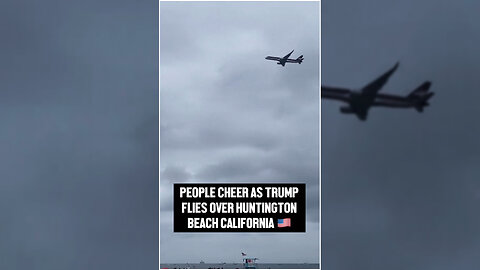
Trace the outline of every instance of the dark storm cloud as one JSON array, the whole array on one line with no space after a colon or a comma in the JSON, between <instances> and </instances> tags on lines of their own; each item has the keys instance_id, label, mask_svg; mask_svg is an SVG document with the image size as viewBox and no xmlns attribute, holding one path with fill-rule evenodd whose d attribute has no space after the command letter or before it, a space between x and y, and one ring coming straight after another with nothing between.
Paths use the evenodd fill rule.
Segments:
<instances>
[{"instance_id":1,"label":"dark storm cloud","mask_svg":"<svg viewBox=\"0 0 480 270\"><path fill-rule=\"evenodd\" d=\"M447 269L468 269L479 265L480 239L479 235L480 221L477 211L480 190L478 165L480 161L479 127L476 119L480 112L476 101L480 98L478 73L480 56L478 52L479 36L475 34L480 26L475 10L479 8L478 3L463 1L452 2L440 1L386 3L382 1L369 1L363 4L352 1L323 3L322 11L322 84L361 87L400 60L400 67L383 91L405 95L424 80L432 80L435 95L425 113L419 114L413 110L371 109L367 122L362 123L350 115L343 115L338 112L339 103L322 101L322 173L323 267L330 269Z\"/></svg>"},{"instance_id":2,"label":"dark storm cloud","mask_svg":"<svg viewBox=\"0 0 480 270\"><path fill-rule=\"evenodd\" d=\"M318 35L318 3L275 3L255 2L249 3L202 2L198 3L161 3L161 79L161 209L161 247L161 262L193 262L201 260L215 262L238 262L240 252L249 252L265 261L288 262L318 262L318 183L319 179L318 126L319 90ZM308 188L307 214L310 228L306 234L285 235L281 234L254 234L257 241L251 243L252 235L228 234L173 234L171 209L172 179L179 175L171 175L173 168L188 172L191 177L180 180L192 182L305 182ZM301 65L289 65L284 68L264 59L267 55L284 55L294 49L294 58L304 54L305 60ZM278 242L289 244L278 249ZM297 252L302 246L306 251L301 254ZM211 244L207 247L203 246L206 240Z\"/></svg>"},{"instance_id":3,"label":"dark storm cloud","mask_svg":"<svg viewBox=\"0 0 480 270\"><path fill-rule=\"evenodd\" d=\"M3 1L0 10L0 27L2 35L0 54L2 69L0 76L1 163L0 178L0 211L2 218L0 229L0 269L124 269L157 267L158 211L157 202L158 178L157 53L158 27L157 6L151 3L132 1L66 3L59 1L46 1L35 3Z\"/></svg>"}]
</instances>

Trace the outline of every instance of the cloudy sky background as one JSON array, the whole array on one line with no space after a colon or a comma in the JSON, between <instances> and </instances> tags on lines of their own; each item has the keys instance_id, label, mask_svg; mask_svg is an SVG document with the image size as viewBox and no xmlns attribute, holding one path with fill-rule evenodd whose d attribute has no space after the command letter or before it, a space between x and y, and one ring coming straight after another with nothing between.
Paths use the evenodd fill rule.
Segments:
<instances>
[{"instance_id":1,"label":"cloudy sky background","mask_svg":"<svg viewBox=\"0 0 480 270\"><path fill-rule=\"evenodd\" d=\"M0 3L0 31L2 38L0 45L0 150L0 269L155 269L158 265L158 4L154 1L82 1L78 2L52 1L7 1Z\"/></svg>"},{"instance_id":2,"label":"cloudy sky background","mask_svg":"<svg viewBox=\"0 0 480 270\"><path fill-rule=\"evenodd\" d=\"M291 263L318 262L319 246L318 218L319 148L318 142L319 76L318 62L319 3L212 2L188 3L162 2L160 14L161 96L161 263L190 262L241 262L241 252L260 258L262 262ZM172 198L172 185L177 182L307 182L307 233L279 234L238 233L220 234L201 234L173 233ZM291 64L283 68L274 62L263 60L266 55L283 56L292 50L296 50L292 56L304 55L305 61L301 65Z\"/></svg>"},{"instance_id":3,"label":"cloudy sky background","mask_svg":"<svg viewBox=\"0 0 480 270\"><path fill-rule=\"evenodd\" d=\"M414 270L473 269L480 264L480 219L478 208L480 201L480 127L478 118L480 114L480 77L478 73L480 69L480 20L478 13L480 3L473 1L384 1L376 0L362 1L343 0L322 2L322 84L336 86L359 88L387 70L399 59L400 67L384 88L386 92L406 95L424 80L433 80L432 90L436 93L423 115L414 110L372 109L366 122L361 122L353 115L339 114L340 103L322 100L322 264L324 269L410 269Z\"/></svg>"}]
</instances>

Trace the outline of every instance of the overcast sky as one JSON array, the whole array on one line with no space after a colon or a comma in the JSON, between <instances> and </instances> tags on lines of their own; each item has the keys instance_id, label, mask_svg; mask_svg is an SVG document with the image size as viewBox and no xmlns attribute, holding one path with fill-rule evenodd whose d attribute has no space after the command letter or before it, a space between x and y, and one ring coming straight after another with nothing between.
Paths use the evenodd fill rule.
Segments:
<instances>
[{"instance_id":1,"label":"overcast sky","mask_svg":"<svg viewBox=\"0 0 480 270\"><path fill-rule=\"evenodd\" d=\"M356 88L361 87L400 61L400 67L384 88L385 92L405 95L425 80L432 80L432 91L437 92L422 115L412 109L371 109L367 122L361 122L353 115L339 114L340 103L322 100L322 264L324 269L407 269L418 270L473 269L480 265L480 217L478 207L480 203L480 129L478 118L480 111L480 77L478 73L480 69L480 19L478 15L480 3L473 1L388 1L372 0L364 1L343 0L322 2L322 84Z\"/></svg>"},{"instance_id":2,"label":"overcast sky","mask_svg":"<svg viewBox=\"0 0 480 270\"><path fill-rule=\"evenodd\" d=\"M319 246L318 218L319 150L319 68L319 4L314 2L267 3L263 2L209 2L189 3L162 2L160 11L161 103L161 262L241 262L241 252L260 258L261 262L291 263L318 262ZM172 184L176 182L294 182L307 183L307 233L275 234L256 233L202 234L173 233L172 220ZM266 55L282 56L295 49L293 57L304 55L305 61L301 64L288 64L285 68L264 59Z\"/></svg>"},{"instance_id":3,"label":"overcast sky","mask_svg":"<svg viewBox=\"0 0 480 270\"><path fill-rule=\"evenodd\" d=\"M155 269L158 265L158 4L154 1L27 1L7 1L0 3L0 31L2 39L0 43L0 152L0 269Z\"/></svg>"}]
</instances>

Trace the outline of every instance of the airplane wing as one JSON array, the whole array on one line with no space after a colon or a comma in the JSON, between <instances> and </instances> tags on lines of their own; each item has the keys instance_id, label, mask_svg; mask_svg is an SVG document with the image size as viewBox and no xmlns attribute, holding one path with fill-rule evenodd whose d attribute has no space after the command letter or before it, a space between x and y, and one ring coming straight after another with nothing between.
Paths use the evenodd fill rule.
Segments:
<instances>
[{"instance_id":1,"label":"airplane wing","mask_svg":"<svg viewBox=\"0 0 480 270\"><path fill-rule=\"evenodd\" d=\"M386 83L391 75L395 72L398 67L399 63L397 62L394 67L393 67L385 73L372 82L370 83L362 89L362 95L371 96L373 96L377 94L380 90Z\"/></svg>"},{"instance_id":2,"label":"airplane wing","mask_svg":"<svg viewBox=\"0 0 480 270\"><path fill-rule=\"evenodd\" d=\"M290 56L294 51L293 49L291 52L283 57L283 59L288 59Z\"/></svg>"},{"instance_id":3,"label":"airplane wing","mask_svg":"<svg viewBox=\"0 0 480 270\"><path fill-rule=\"evenodd\" d=\"M271 56L268 56L264 59L270 60L279 61L283 58Z\"/></svg>"},{"instance_id":4,"label":"airplane wing","mask_svg":"<svg viewBox=\"0 0 480 270\"><path fill-rule=\"evenodd\" d=\"M322 86L321 89L321 96L322 98L326 98L338 100L346 102L349 102L350 98L351 91L347 89L341 88L328 87Z\"/></svg>"}]
</instances>

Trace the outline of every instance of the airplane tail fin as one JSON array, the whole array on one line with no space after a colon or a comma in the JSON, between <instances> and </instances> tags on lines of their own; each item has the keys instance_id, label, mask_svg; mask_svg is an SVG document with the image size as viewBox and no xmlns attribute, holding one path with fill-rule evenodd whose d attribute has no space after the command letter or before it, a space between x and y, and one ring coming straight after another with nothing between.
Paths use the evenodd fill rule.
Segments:
<instances>
[{"instance_id":1,"label":"airplane tail fin","mask_svg":"<svg viewBox=\"0 0 480 270\"><path fill-rule=\"evenodd\" d=\"M408 99L413 100L415 109L419 112L423 112L424 108L424 107L429 106L428 100L434 95L434 93L429 91L431 84L431 82L427 81L421 85L411 92L407 97Z\"/></svg>"},{"instance_id":2,"label":"airplane tail fin","mask_svg":"<svg viewBox=\"0 0 480 270\"><path fill-rule=\"evenodd\" d=\"M417 102L415 104L415 109L419 112L423 112L424 108L425 107L431 105L428 102L428 101L434 94L435 93L431 92L429 93L428 93L424 96Z\"/></svg>"},{"instance_id":3,"label":"airplane tail fin","mask_svg":"<svg viewBox=\"0 0 480 270\"><path fill-rule=\"evenodd\" d=\"M304 59L302 54L301 56L300 56L295 60L297 60L300 65Z\"/></svg>"}]
</instances>

